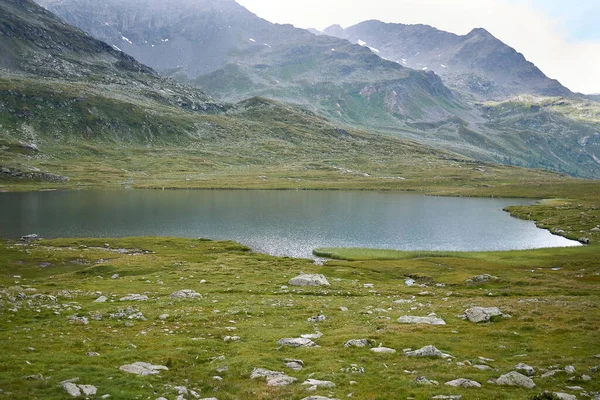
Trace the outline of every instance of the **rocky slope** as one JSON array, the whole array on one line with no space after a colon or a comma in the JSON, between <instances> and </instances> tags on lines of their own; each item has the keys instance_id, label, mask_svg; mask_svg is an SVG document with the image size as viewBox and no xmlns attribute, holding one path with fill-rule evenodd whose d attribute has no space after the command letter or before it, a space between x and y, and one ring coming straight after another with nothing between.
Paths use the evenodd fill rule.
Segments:
<instances>
[{"instance_id":1,"label":"rocky slope","mask_svg":"<svg viewBox=\"0 0 600 400\"><path fill-rule=\"evenodd\" d=\"M337 24L324 30L325 34L342 38L371 48L380 56L418 70L430 70L441 76L445 83L451 87L471 95L480 100L500 100L522 94L530 94L546 96L572 96L571 92L557 81L547 77L532 63L526 60L524 56L502 42L483 28L475 29L463 36L439 30L428 25L411 25L384 23L380 21L370 20L344 29Z\"/></svg>"},{"instance_id":2,"label":"rocky slope","mask_svg":"<svg viewBox=\"0 0 600 400\"><path fill-rule=\"evenodd\" d=\"M39 0L47 7L69 22L127 52L160 71L184 82L192 83L218 99L233 102L254 96L262 96L299 105L346 126L405 138L481 160L547 168L587 177L600 177L600 165L593 157L600 157L597 147L583 147L580 143L594 131L600 131L597 121L556 113L556 108L544 109L543 117L531 122L527 101L519 108L511 107L513 114L489 112L487 100L507 101L522 90L536 94L566 96L574 108L585 108L591 100L570 96L570 92L557 83L548 79L523 57L481 29L473 32L466 38L437 31L426 43L444 40L449 43L447 56L456 60L456 79L415 64L416 69L406 68L403 63L385 60L383 50L361 38L361 46L347 40L324 35L318 35L286 25L272 24L256 16L231 0L178 2L169 6L154 0L136 0L129 2L109 0L99 4L92 0ZM346 35L343 30L331 34Z\"/></svg>"}]
</instances>

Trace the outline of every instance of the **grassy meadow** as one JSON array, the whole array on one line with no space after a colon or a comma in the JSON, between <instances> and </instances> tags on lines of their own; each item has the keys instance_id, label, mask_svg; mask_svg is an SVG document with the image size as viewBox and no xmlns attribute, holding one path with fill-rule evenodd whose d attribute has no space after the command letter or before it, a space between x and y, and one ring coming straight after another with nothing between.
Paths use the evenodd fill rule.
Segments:
<instances>
[{"instance_id":1,"label":"grassy meadow","mask_svg":"<svg viewBox=\"0 0 600 400\"><path fill-rule=\"evenodd\" d=\"M599 365L600 246L595 245L578 248L484 253L386 253L380 258L376 253L353 250L320 250L335 259L318 266L310 260L282 258L259 254L232 242L147 237L122 239L60 239L21 244L5 241L0 244L0 398L63 399L68 397L59 382L78 377L78 383L97 386L97 398L107 394L113 399L175 399L180 385L202 398L235 399L301 399L314 394L332 398L383 399L399 398L428 399L436 395L463 395L463 399L528 399L546 390L575 394L600 392L600 378L589 369ZM487 381L513 370L519 362L535 367L534 389L493 385ZM474 324L458 317L471 306L498 307L512 318L494 319L492 323ZM265 368L297 378L297 382L285 387L268 387L263 379L249 379L253 368ZM120 366L139 361L168 366L160 375L138 376L119 371ZM300 273L324 273L331 287L294 287L287 282ZM315 340L319 348L291 348L278 345L278 339L321 332L323 336ZM401 324L396 320L403 315L425 316L434 312L448 324L439 326ZM402 349L417 349L430 344L456 358L415 358L404 355ZM345 341L364 338L398 351L394 354L377 354L366 348L344 348ZM331 381L336 387L309 391L301 384L308 378ZM482 384L481 388L453 388L443 383L458 378L469 378ZM467 278L488 273L499 279L479 285L465 284ZM174 299L169 296L182 288L196 290L202 298ZM305 368L297 372L284 366L284 359L302 359ZM560 372L542 379L541 374L573 365L575 373ZM119 301L129 294L148 295L148 301ZM415 380L420 375L440 385L419 385ZM327 318L320 323L306 321L319 313ZM88 318L88 325L68 318L73 316ZM108 298L103 304L93 302L102 294ZM239 340L226 340L226 336L239 336ZM417 284L406 286L409 277Z\"/></svg>"}]
</instances>

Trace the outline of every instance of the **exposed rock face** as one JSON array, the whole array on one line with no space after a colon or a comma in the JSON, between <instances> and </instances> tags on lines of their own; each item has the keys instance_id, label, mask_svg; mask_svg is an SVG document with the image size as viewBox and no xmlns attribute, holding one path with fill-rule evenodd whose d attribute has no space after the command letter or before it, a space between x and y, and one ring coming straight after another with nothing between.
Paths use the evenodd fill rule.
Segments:
<instances>
[{"instance_id":1,"label":"exposed rock face","mask_svg":"<svg viewBox=\"0 0 600 400\"><path fill-rule=\"evenodd\" d=\"M447 323L442 319L433 314L429 316L422 317L416 316L403 316L398 319L398 322L402 323L411 324L416 324L439 325L444 325Z\"/></svg>"},{"instance_id":2,"label":"exposed rock face","mask_svg":"<svg viewBox=\"0 0 600 400\"><path fill-rule=\"evenodd\" d=\"M442 352L432 345L428 345L420 349L412 351L405 351L406 356L419 357L435 357L448 358L452 358L452 356L448 354Z\"/></svg>"},{"instance_id":3,"label":"exposed rock face","mask_svg":"<svg viewBox=\"0 0 600 400\"><path fill-rule=\"evenodd\" d=\"M496 384L500 385L511 386L517 386L524 387L530 389L536 387L536 384L528 377L517 372L513 371L501 376L496 380Z\"/></svg>"},{"instance_id":4,"label":"exposed rock face","mask_svg":"<svg viewBox=\"0 0 600 400\"><path fill-rule=\"evenodd\" d=\"M500 316L505 316L498 307L490 307L486 308L482 307L473 307L468 309L464 313L464 317L471 322L478 323L490 322L493 317Z\"/></svg>"},{"instance_id":5,"label":"exposed rock face","mask_svg":"<svg viewBox=\"0 0 600 400\"><path fill-rule=\"evenodd\" d=\"M328 286L330 285L325 276L320 274L304 274L293 278L289 281L289 285L296 286Z\"/></svg>"},{"instance_id":6,"label":"exposed rock face","mask_svg":"<svg viewBox=\"0 0 600 400\"><path fill-rule=\"evenodd\" d=\"M136 363L121 366L119 369L124 372L138 375L143 376L160 374L160 371L168 371L168 368L166 366L156 365L144 362L134 362Z\"/></svg>"},{"instance_id":7,"label":"exposed rock face","mask_svg":"<svg viewBox=\"0 0 600 400\"><path fill-rule=\"evenodd\" d=\"M69 177L57 175L46 172L36 171L24 171L20 169L8 167L9 166L0 165L0 179L3 177L21 180L26 180L48 182L55 182L60 183L70 181Z\"/></svg>"}]
</instances>

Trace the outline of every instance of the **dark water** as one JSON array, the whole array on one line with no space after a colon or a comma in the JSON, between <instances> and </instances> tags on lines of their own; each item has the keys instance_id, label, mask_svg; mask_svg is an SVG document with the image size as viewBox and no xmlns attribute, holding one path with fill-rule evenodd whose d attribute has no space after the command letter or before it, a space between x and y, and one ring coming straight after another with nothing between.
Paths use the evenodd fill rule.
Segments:
<instances>
[{"instance_id":1,"label":"dark water","mask_svg":"<svg viewBox=\"0 0 600 400\"><path fill-rule=\"evenodd\" d=\"M16 193L0 193L0 237L15 238L25 234L36 233L45 238L68 237L115 237L151 235L229 239L243 243L258 251L279 255L310 257L313 249L320 247L360 247L408 250L459 250L463 251L523 249L580 245L574 242L551 234L547 231L536 228L533 222L523 221L511 217L501 209L507 205L528 204L527 200L495 199L446 198L399 193L319 191L123 191L83 191Z\"/></svg>"}]
</instances>

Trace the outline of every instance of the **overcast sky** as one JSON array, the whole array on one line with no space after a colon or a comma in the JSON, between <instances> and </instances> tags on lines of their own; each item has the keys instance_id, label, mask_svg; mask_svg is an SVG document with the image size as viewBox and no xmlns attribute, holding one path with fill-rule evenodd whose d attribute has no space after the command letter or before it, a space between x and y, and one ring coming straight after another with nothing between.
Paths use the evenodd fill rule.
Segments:
<instances>
[{"instance_id":1,"label":"overcast sky","mask_svg":"<svg viewBox=\"0 0 600 400\"><path fill-rule=\"evenodd\" d=\"M600 93L600 0L361 0L236 0L242 5L259 16L272 22L293 24L298 27L322 29L333 24L339 24L345 27L370 19L409 24L423 23L458 34L465 34L475 27L483 27L498 38L525 55L527 59L533 62L549 77L557 79L571 90L586 93Z\"/></svg>"}]
</instances>

